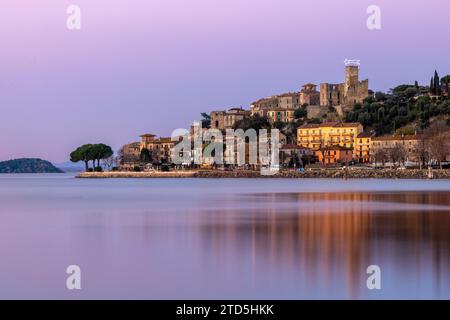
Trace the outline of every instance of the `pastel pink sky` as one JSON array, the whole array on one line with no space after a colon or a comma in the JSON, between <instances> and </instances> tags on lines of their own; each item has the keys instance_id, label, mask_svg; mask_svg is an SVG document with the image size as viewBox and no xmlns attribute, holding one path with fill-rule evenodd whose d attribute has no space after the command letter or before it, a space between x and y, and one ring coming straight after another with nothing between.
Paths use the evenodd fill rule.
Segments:
<instances>
[{"instance_id":1,"label":"pastel pink sky","mask_svg":"<svg viewBox=\"0 0 450 320\"><path fill-rule=\"evenodd\" d=\"M79 144L101 142L108 143L116 149L125 143L137 140L139 134L146 132L169 136L175 128L187 128L192 121L198 119L200 112L239 106L248 107L251 102L263 96L296 90L306 82L341 82L343 78L343 62L345 58L361 59L361 76L369 78L371 89L385 91L397 84L418 81L426 85L436 68L442 75L450 73L450 43L448 39L450 2L441 0L414 1L400 0L170 0L2 0L0 18L0 160L22 157L40 157L56 162L67 161L67 154ZM82 12L82 30L70 32L66 27L66 8L71 4L80 5ZM366 28L366 8L372 4L380 6L382 15L382 31L371 31Z\"/></svg>"}]
</instances>

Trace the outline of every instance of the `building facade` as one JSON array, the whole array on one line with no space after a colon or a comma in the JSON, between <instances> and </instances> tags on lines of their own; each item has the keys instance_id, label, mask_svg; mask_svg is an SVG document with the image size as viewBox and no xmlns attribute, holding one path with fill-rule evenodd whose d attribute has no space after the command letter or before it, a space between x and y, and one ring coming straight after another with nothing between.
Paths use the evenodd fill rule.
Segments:
<instances>
[{"instance_id":1,"label":"building facade","mask_svg":"<svg viewBox=\"0 0 450 320\"><path fill-rule=\"evenodd\" d=\"M317 86L317 85L310 83L303 85L301 90L300 93L300 105L306 105L304 104L311 105L319 105L320 103L320 92L316 90Z\"/></svg>"},{"instance_id":2,"label":"building facade","mask_svg":"<svg viewBox=\"0 0 450 320\"><path fill-rule=\"evenodd\" d=\"M227 111L214 111L210 113L211 121L211 128L214 129L224 130L233 128L233 127L237 122L242 120L246 118L250 115L250 112L245 110L241 108L232 108Z\"/></svg>"},{"instance_id":3,"label":"building facade","mask_svg":"<svg viewBox=\"0 0 450 320\"><path fill-rule=\"evenodd\" d=\"M295 119L294 116L294 110L288 109L276 108L278 109L272 109L268 111L267 112L267 116L270 122L271 123L280 122L287 123L291 122Z\"/></svg>"},{"instance_id":4,"label":"building facade","mask_svg":"<svg viewBox=\"0 0 450 320\"><path fill-rule=\"evenodd\" d=\"M291 144L284 144L280 149L280 163L284 165L288 165L293 163L295 167L296 166L296 162L299 162L304 165L304 163L302 163L302 159L306 158L307 157L311 157L315 154L314 153L311 149L307 148L304 148L297 145Z\"/></svg>"},{"instance_id":5,"label":"building facade","mask_svg":"<svg viewBox=\"0 0 450 320\"><path fill-rule=\"evenodd\" d=\"M145 134L140 136L141 137L140 150L145 148L149 150L152 158L152 162L171 163L173 158L173 153L174 147L176 143L170 138L161 138L163 137L158 138L152 134Z\"/></svg>"},{"instance_id":6,"label":"building facade","mask_svg":"<svg viewBox=\"0 0 450 320\"><path fill-rule=\"evenodd\" d=\"M315 151L317 157L319 162L325 165L342 164L347 164L353 160L353 149L339 146L328 146Z\"/></svg>"},{"instance_id":7,"label":"building facade","mask_svg":"<svg viewBox=\"0 0 450 320\"><path fill-rule=\"evenodd\" d=\"M261 99L251 104L251 115L267 116L267 114L270 110L281 109L294 110L305 104L311 106L319 106L323 108L334 107L342 113L352 108L357 103L362 103L369 94L369 80L359 80L359 61L347 60L345 67L345 82L336 84L328 83L320 83L320 91L317 91L317 85L310 83L304 84L299 92L292 92L273 96Z\"/></svg>"},{"instance_id":8,"label":"building facade","mask_svg":"<svg viewBox=\"0 0 450 320\"><path fill-rule=\"evenodd\" d=\"M372 141L372 135L369 133L363 133L365 132L361 133L357 136L355 145L354 150L354 159L359 162L362 163L370 163L372 159L371 157Z\"/></svg>"},{"instance_id":9,"label":"building facade","mask_svg":"<svg viewBox=\"0 0 450 320\"><path fill-rule=\"evenodd\" d=\"M354 149L357 138L358 135L363 132L363 126L359 123L327 122L329 123L315 124L307 124L297 129L297 143L299 146L316 150L331 146L339 146Z\"/></svg>"},{"instance_id":10,"label":"building facade","mask_svg":"<svg viewBox=\"0 0 450 320\"><path fill-rule=\"evenodd\" d=\"M264 98L252 103L251 106L251 116L258 115L264 118L267 114L268 110L274 109L278 108L278 98L277 96L274 96L270 97Z\"/></svg>"},{"instance_id":11,"label":"building facade","mask_svg":"<svg viewBox=\"0 0 450 320\"><path fill-rule=\"evenodd\" d=\"M278 110L278 109L287 110L293 110L293 111L301 106L300 101L300 92L292 92L290 93L286 93L266 98L261 99L251 104L251 115L258 115L263 117L267 116L269 111Z\"/></svg>"},{"instance_id":12,"label":"building facade","mask_svg":"<svg viewBox=\"0 0 450 320\"><path fill-rule=\"evenodd\" d=\"M125 168L131 168L135 165L139 163L141 150L141 143L139 142L135 142L124 145L122 149L122 156L120 166L121 166Z\"/></svg>"},{"instance_id":13,"label":"building facade","mask_svg":"<svg viewBox=\"0 0 450 320\"><path fill-rule=\"evenodd\" d=\"M322 107L339 106L343 104L343 97L344 85L342 84L335 84L324 83L320 84L320 104Z\"/></svg>"},{"instance_id":14,"label":"building facade","mask_svg":"<svg viewBox=\"0 0 450 320\"><path fill-rule=\"evenodd\" d=\"M371 151L372 159L381 149L386 156L386 162L391 160L389 155L391 151L396 150L399 154L395 156L401 161L413 162L419 164L420 160L421 136L419 135L405 135L403 136L391 136L373 137L371 140Z\"/></svg>"}]
</instances>

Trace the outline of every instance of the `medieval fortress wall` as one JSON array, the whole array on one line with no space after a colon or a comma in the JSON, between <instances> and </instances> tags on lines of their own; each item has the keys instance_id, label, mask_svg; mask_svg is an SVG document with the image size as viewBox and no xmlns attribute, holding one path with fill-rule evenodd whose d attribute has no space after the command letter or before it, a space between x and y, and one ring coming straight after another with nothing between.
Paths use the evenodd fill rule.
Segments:
<instances>
[{"instance_id":1,"label":"medieval fortress wall","mask_svg":"<svg viewBox=\"0 0 450 320\"><path fill-rule=\"evenodd\" d=\"M354 60L347 60L345 70L345 82L337 84L323 83L320 86L320 105L323 107L334 107L341 106L343 111L351 110L355 104L360 103L368 96L369 87L369 83L368 79L360 81L359 78L359 62Z\"/></svg>"},{"instance_id":2,"label":"medieval fortress wall","mask_svg":"<svg viewBox=\"0 0 450 320\"><path fill-rule=\"evenodd\" d=\"M311 83L305 84L299 92L284 94L261 99L251 105L251 114L255 114L266 115L268 110L290 109L294 109L305 104L308 104L308 117L314 117L326 113L331 106L341 115L345 112L351 110L355 104L362 103L369 94L369 79L359 81L359 66L360 64L358 60L345 60L345 81L342 83L321 83L318 92L316 89L316 85ZM283 103L285 97L292 98Z\"/></svg>"}]
</instances>

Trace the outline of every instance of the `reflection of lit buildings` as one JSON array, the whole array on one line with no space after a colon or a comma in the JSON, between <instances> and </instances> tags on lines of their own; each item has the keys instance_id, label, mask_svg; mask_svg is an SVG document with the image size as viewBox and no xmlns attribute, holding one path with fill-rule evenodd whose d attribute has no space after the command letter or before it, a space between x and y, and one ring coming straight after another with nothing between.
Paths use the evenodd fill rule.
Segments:
<instances>
[{"instance_id":1,"label":"reflection of lit buildings","mask_svg":"<svg viewBox=\"0 0 450 320\"><path fill-rule=\"evenodd\" d=\"M428 256L420 253L421 249L425 252L431 252L433 258L432 265L439 264L438 276L450 271L450 255L446 254L450 245L448 234L450 223L449 215L441 213L450 211L435 211L405 208L405 204L438 204L450 206L450 201L444 192L412 192L406 193L362 192L335 193L259 194L241 200L256 205L251 209L226 208L213 212L215 223L211 223L211 212L198 215L199 221L210 221L200 227L202 245L207 247L209 262L217 263L218 269L227 261L233 261L235 266L245 267L244 261L251 261L252 273L256 276L269 273L296 280L299 298L310 298L308 288L320 293L320 297L329 297L336 294L338 298L361 298L367 294L365 283L367 266L374 264L374 256L379 264L397 258L397 270L404 266L410 273L425 260L429 264ZM292 203L289 207L280 208L279 203ZM382 205L383 201L389 208Z\"/></svg>"}]
</instances>

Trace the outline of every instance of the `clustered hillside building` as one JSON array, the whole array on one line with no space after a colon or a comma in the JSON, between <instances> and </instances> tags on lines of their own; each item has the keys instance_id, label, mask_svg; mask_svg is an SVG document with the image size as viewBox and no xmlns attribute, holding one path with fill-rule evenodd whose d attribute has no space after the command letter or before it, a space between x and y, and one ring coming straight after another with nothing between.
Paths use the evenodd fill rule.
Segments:
<instances>
[{"instance_id":1,"label":"clustered hillside building","mask_svg":"<svg viewBox=\"0 0 450 320\"><path fill-rule=\"evenodd\" d=\"M210 113L211 123L211 128L214 129L224 130L228 129L232 129L235 124L239 121L244 119L250 115L250 111L245 110L242 108L232 108L227 111L214 111Z\"/></svg>"},{"instance_id":2,"label":"clustered hillside building","mask_svg":"<svg viewBox=\"0 0 450 320\"><path fill-rule=\"evenodd\" d=\"M262 117L268 117L269 121L272 123L279 121L286 123L294 120L294 114L295 110L301 107L300 98L300 92L292 92L261 99L251 104L251 116L258 115Z\"/></svg>"},{"instance_id":3,"label":"clustered hillside building","mask_svg":"<svg viewBox=\"0 0 450 320\"><path fill-rule=\"evenodd\" d=\"M311 105L319 105L320 103L320 93L317 89L317 85L310 83L303 85L302 89L300 92L300 105L306 105L304 104Z\"/></svg>"},{"instance_id":4,"label":"clustered hillside building","mask_svg":"<svg viewBox=\"0 0 450 320\"><path fill-rule=\"evenodd\" d=\"M359 79L359 61L346 60L345 75L345 82L337 84L323 83L320 86L320 105L323 107L340 107L344 111L352 109L355 104L360 103L368 96L369 88L369 83L368 79L361 81Z\"/></svg>"},{"instance_id":5,"label":"clustered hillside building","mask_svg":"<svg viewBox=\"0 0 450 320\"><path fill-rule=\"evenodd\" d=\"M420 135L385 136L375 137L368 133L362 131L362 125L358 123L342 123L330 122L316 125L311 124L303 126L298 129L298 139L296 145L288 144L285 136L280 133L280 163L287 164L296 154L297 158L315 156L319 162L325 165L347 164L353 161L361 163L389 162L391 153L397 152L398 162L404 162L414 163L419 166L421 161L421 150L424 138ZM123 146L123 168L130 168L138 164L141 152L145 147L150 151L153 163L171 163L176 143L169 138L158 138L152 134L143 134L140 142L134 142ZM384 153L384 160L376 159L380 153ZM213 164L213 159L205 159L205 164ZM246 159L248 159L248 146L246 146Z\"/></svg>"},{"instance_id":6,"label":"clustered hillside building","mask_svg":"<svg viewBox=\"0 0 450 320\"><path fill-rule=\"evenodd\" d=\"M295 119L294 114L295 110L290 109L276 108L277 109L272 109L268 111L266 116L269 120L269 122L273 124L273 123L280 122L287 123L291 122Z\"/></svg>"},{"instance_id":7,"label":"clustered hillside building","mask_svg":"<svg viewBox=\"0 0 450 320\"><path fill-rule=\"evenodd\" d=\"M279 121L288 122L294 120L294 111L302 106L309 106L308 109L315 114L319 114L327 111L329 107L334 107L338 113L343 114L343 112L352 109L355 104L362 103L369 94L369 80L359 80L359 61L353 60L346 60L345 65L345 82L336 84L326 83L320 83L320 91L317 91L317 85L310 83L303 85L301 91L277 95L261 99L251 104L251 115L267 116L271 122Z\"/></svg>"},{"instance_id":8,"label":"clustered hillside building","mask_svg":"<svg viewBox=\"0 0 450 320\"><path fill-rule=\"evenodd\" d=\"M369 133L363 131L363 126L359 123L351 123L327 121L320 124L309 124L298 127L295 138L288 139L285 135L280 132L281 153L284 159L291 159L293 155L308 156L314 156L322 163L328 165L354 161L362 163L373 163L377 154L391 152L395 149L401 148L403 152L402 158L406 161L420 163L420 136L398 136L374 137ZM251 104L251 110L246 110L242 107L210 112L210 128L223 131L234 128L237 123L250 117L255 116L267 117L270 123L282 122L286 123L294 121L294 113L298 108L307 106L308 116L310 111L320 115L321 109L327 110L333 106L337 112L343 112L362 102L369 95L368 80L359 81L359 61L351 60L345 60L345 82L336 84L326 83L320 83L320 92L317 85L310 83L303 85L300 91L276 95L261 99ZM142 141L128 144L123 147L124 160L131 163L140 157L143 149L149 150L153 162L166 163L171 163L173 158L173 150L177 142L169 138L157 137L152 134L145 134L140 136Z\"/></svg>"}]
</instances>

